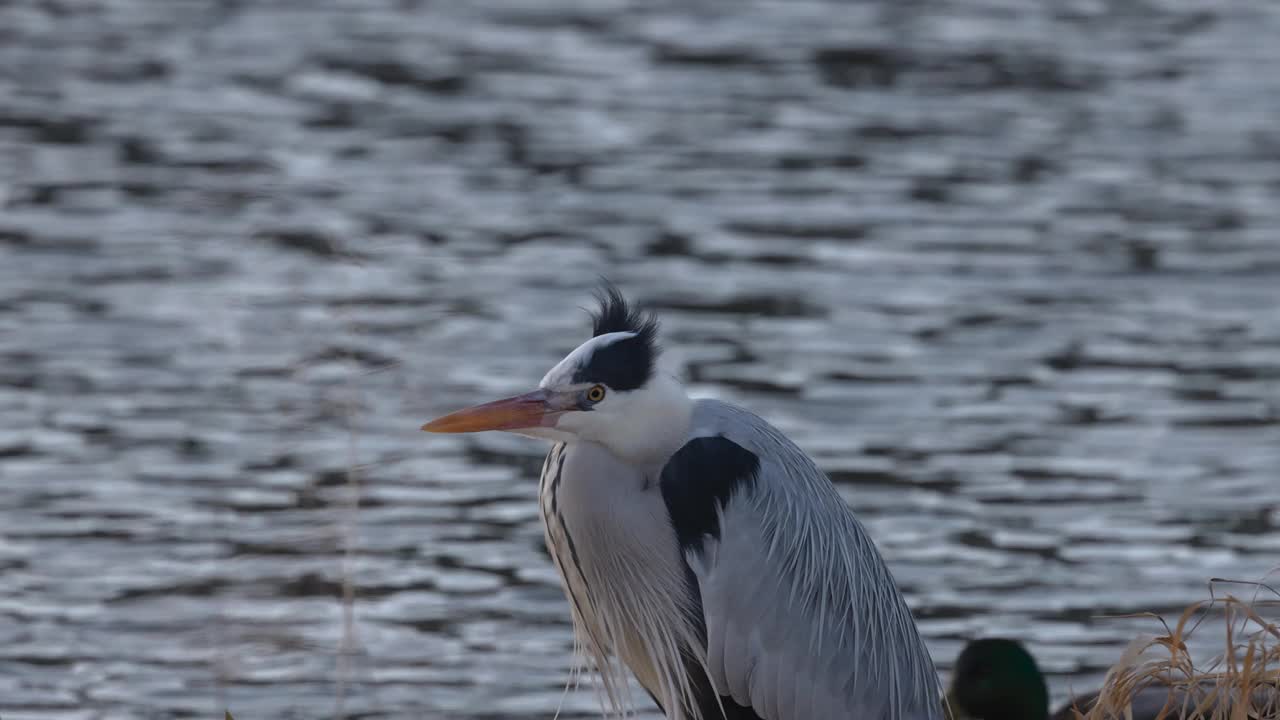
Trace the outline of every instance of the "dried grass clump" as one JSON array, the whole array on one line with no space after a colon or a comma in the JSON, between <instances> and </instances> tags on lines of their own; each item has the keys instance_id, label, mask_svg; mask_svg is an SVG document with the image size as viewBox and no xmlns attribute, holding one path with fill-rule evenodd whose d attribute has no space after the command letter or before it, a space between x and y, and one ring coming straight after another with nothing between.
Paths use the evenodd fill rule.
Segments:
<instances>
[{"instance_id":1,"label":"dried grass clump","mask_svg":"<svg viewBox=\"0 0 1280 720\"><path fill-rule=\"evenodd\" d=\"M1161 636L1135 640L1108 673L1096 698L1082 703L1072 712L1075 720L1129 720L1154 716L1171 720L1280 720L1280 623L1274 610L1280 606L1280 592L1259 583L1253 599L1247 602L1229 594L1221 597L1214 596L1213 584L1225 581L1211 581L1211 599L1188 606L1173 628L1157 615L1146 613L1128 617L1148 617L1159 621L1165 632ZM1203 623L1207 618L1220 614L1225 632L1225 650L1202 668L1196 665L1187 647L1191 635L1219 625ZM1276 596L1276 600L1256 597L1264 591ZM1271 620L1263 614L1271 611Z\"/></svg>"}]
</instances>

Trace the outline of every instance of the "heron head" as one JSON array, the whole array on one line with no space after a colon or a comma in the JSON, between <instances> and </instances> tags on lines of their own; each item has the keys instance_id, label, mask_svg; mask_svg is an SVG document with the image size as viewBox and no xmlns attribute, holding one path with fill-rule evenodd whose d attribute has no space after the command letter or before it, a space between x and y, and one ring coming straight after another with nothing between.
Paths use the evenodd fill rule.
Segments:
<instances>
[{"instance_id":1,"label":"heron head","mask_svg":"<svg viewBox=\"0 0 1280 720\"><path fill-rule=\"evenodd\" d=\"M984 638L967 643L957 659L947 698L955 720L1045 720L1049 715L1049 697L1044 677L1030 653L1018 641L1002 638Z\"/></svg>"},{"instance_id":2,"label":"heron head","mask_svg":"<svg viewBox=\"0 0 1280 720\"><path fill-rule=\"evenodd\" d=\"M593 337L577 347L547 373L534 391L469 408L439 418L423 426L426 431L448 433L502 430L537 438L564 441L577 439L600 443L621 457L638 461L674 450L689 424L690 402L678 380L656 369L660 349L657 342L658 323L654 316L630 306L617 289L607 284L598 297L599 307L593 315Z\"/></svg>"}]
</instances>

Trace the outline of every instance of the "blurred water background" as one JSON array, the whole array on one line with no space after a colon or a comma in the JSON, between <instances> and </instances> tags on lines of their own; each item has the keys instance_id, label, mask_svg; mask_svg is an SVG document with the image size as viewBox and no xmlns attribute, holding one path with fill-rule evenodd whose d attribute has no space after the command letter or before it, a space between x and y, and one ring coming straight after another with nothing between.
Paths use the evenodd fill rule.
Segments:
<instances>
[{"instance_id":1,"label":"blurred water background","mask_svg":"<svg viewBox=\"0 0 1280 720\"><path fill-rule=\"evenodd\" d=\"M966 637L1001 632L1026 639L1049 673L1055 700L1092 685L1146 621L1102 619L1100 614L1177 610L1205 596L1208 577L1260 579L1280 558L1280 106L1280 6L1269 0L874 1L403 0L3 0L0 14L0 712L7 718L216 718L228 706L240 718L529 718L593 716L591 691L562 692L572 664L567 608L543 547L534 494L544 446L514 437L429 438L419 424L446 410L527 388L588 333L584 307L600 273L662 312L669 361L699 393L742 402L774 421L821 461L886 553L944 673Z\"/></svg>"}]
</instances>

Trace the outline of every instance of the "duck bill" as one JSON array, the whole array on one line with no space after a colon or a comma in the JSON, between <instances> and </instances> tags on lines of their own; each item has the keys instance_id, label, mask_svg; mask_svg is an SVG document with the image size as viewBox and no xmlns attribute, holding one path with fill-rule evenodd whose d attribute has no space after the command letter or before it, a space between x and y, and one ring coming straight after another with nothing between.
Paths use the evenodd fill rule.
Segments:
<instances>
[{"instance_id":1,"label":"duck bill","mask_svg":"<svg viewBox=\"0 0 1280 720\"><path fill-rule=\"evenodd\" d=\"M422 430L435 433L465 433L495 430L514 430L553 425L558 414L566 409L558 397L541 388L528 393L498 400L457 411L431 421L422 426Z\"/></svg>"}]
</instances>

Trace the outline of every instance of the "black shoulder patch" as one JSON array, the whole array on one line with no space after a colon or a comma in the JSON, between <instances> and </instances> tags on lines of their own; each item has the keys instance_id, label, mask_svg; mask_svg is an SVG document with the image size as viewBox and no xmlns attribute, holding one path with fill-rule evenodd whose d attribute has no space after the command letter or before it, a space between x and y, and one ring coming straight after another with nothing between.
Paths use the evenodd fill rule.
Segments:
<instances>
[{"instance_id":1,"label":"black shoulder patch","mask_svg":"<svg viewBox=\"0 0 1280 720\"><path fill-rule=\"evenodd\" d=\"M693 438L673 455L662 470L660 481L662 494L679 542L684 549L697 545L706 534L718 537L720 532L718 511L738 488L750 487L756 480L760 462L756 455L723 436Z\"/></svg>"},{"instance_id":2,"label":"black shoulder patch","mask_svg":"<svg viewBox=\"0 0 1280 720\"><path fill-rule=\"evenodd\" d=\"M574 382L602 383L615 390L628 391L642 387L652 376L660 349L657 343L658 321L651 313L644 312L630 305L615 286L605 283L597 296L599 307L593 314L593 337L616 332L631 332L635 336L616 341L595 351L587 360L585 365L576 371L573 378Z\"/></svg>"},{"instance_id":3,"label":"black shoulder patch","mask_svg":"<svg viewBox=\"0 0 1280 720\"><path fill-rule=\"evenodd\" d=\"M718 511L738 488L748 487L756 481L760 462L756 455L723 436L693 438L676 452L663 468L660 480L661 491L679 542L684 550L694 546L708 535L719 536ZM729 720L764 720L752 707L740 705L730 696L717 694L700 661L693 657L686 657L684 664L701 717ZM686 586L693 604L692 612L702 643L706 643L706 630L700 590L692 569L686 565Z\"/></svg>"}]
</instances>

